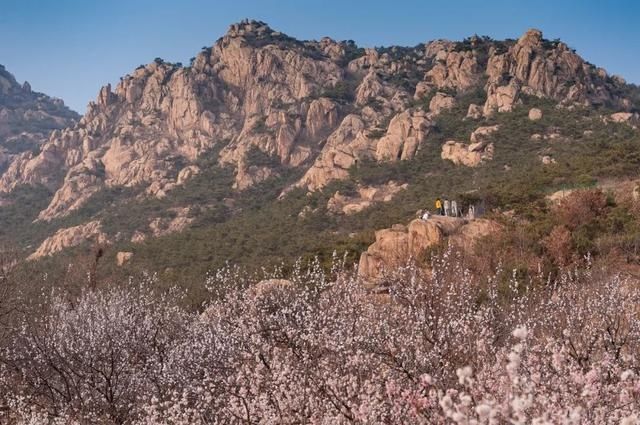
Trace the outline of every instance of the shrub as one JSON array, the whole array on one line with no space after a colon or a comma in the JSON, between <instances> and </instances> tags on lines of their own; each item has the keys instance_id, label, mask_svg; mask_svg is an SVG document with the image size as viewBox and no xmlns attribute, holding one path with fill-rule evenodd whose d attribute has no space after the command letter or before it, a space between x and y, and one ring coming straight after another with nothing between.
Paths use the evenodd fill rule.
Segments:
<instances>
[{"instance_id":1,"label":"shrub","mask_svg":"<svg viewBox=\"0 0 640 425\"><path fill-rule=\"evenodd\" d=\"M346 66L352 61L356 59L365 55L365 49L357 46L352 40L348 40L348 41L344 43L344 51L345 51L344 55L338 63L342 66Z\"/></svg>"},{"instance_id":2,"label":"shrub","mask_svg":"<svg viewBox=\"0 0 640 425\"><path fill-rule=\"evenodd\" d=\"M273 130L269 127L266 124L266 117L260 117L255 123L252 129L255 133L260 134L271 133Z\"/></svg>"},{"instance_id":3,"label":"shrub","mask_svg":"<svg viewBox=\"0 0 640 425\"><path fill-rule=\"evenodd\" d=\"M386 129L376 128L372 130L367 134L367 136L368 138L373 139L379 139L386 135Z\"/></svg>"},{"instance_id":4,"label":"shrub","mask_svg":"<svg viewBox=\"0 0 640 425\"><path fill-rule=\"evenodd\" d=\"M333 86L325 88L320 94L319 97L325 97L329 98L338 102L349 103L355 101L355 95L356 83L351 81L346 80L344 81L340 81L336 83Z\"/></svg>"},{"instance_id":5,"label":"shrub","mask_svg":"<svg viewBox=\"0 0 640 425\"><path fill-rule=\"evenodd\" d=\"M549 255L558 266L563 267L569 265L573 256L573 243L570 231L564 226L555 226L549 235L543 239L542 243L545 247Z\"/></svg>"},{"instance_id":6,"label":"shrub","mask_svg":"<svg viewBox=\"0 0 640 425\"><path fill-rule=\"evenodd\" d=\"M566 198L562 199L556 211L562 223L572 230L585 226L589 226L595 222L604 214L607 203L607 197L600 189L590 190L576 191L569 194Z\"/></svg>"},{"instance_id":7,"label":"shrub","mask_svg":"<svg viewBox=\"0 0 640 425\"><path fill-rule=\"evenodd\" d=\"M275 168L280 166L280 158L276 155L271 155L263 151L259 148L257 146L253 146L247 153L245 158L248 166L252 166L265 167Z\"/></svg>"}]
</instances>

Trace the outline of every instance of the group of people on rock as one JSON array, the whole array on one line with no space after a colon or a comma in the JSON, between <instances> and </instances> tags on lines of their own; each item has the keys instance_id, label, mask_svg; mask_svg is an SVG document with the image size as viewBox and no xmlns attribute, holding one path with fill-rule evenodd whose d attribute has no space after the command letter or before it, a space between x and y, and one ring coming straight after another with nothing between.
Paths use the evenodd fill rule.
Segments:
<instances>
[{"instance_id":1,"label":"group of people on rock","mask_svg":"<svg viewBox=\"0 0 640 425\"><path fill-rule=\"evenodd\" d=\"M463 215L462 208L459 208L457 201L455 200L436 198L435 203L435 214L437 215L451 217L462 217ZM475 218L475 206L470 204L467 214L470 219ZM430 215L430 211L426 210L422 215L422 219L427 220Z\"/></svg>"},{"instance_id":2,"label":"group of people on rock","mask_svg":"<svg viewBox=\"0 0 640 425\"><path fill-rule=\"evenodd\" d=\"M451 200L446 199L442 200L440 198L436 198L435 202L436 214L444 216L454 217L458 217L462 215L460 210L458 209L458 205L456 200Z\"/></svg>"}]
</instances>

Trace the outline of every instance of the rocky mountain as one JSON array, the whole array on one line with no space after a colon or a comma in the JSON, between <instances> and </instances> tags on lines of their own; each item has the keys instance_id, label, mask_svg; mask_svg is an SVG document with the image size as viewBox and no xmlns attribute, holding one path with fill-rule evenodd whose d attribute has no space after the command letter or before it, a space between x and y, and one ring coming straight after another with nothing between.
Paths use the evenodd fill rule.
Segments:
<instances>
[{"instance_id":1,"label":"rocky mountain","mask_svg":"<svg viewBox=\"0 0 640 425\"><path fill-rule=\"evenodd\" d=\"M623 121L633 120L633 107L625 81L585 61L563 42L546 40L540 31L530 30L517 40L500 41L474 36L459 42L437 40L412 47L360 48L352 41L336 41L326 37L319 41L300 41L269 28L264 22L246 21L235 24L211 47L203 48L186 67L158 59L124 76L116 87L104 86L78 122L70 126L74 115L55 117L53 105L63 106L30 93L29 87L15 88L15 80L0 76L0 95L21 93L42 105L40 115L56 129L38 151L28 150L18 153L0 179L0 192L7 196L22 186L45 187L54 194L37 215L37 222L58 223L91 204L91 199L106 191L127 190L131 199L163 199L181 187L188 191L192 181L207 170L202 165L233 171L231 189L237 194L267 180L295 171L298 176L278 189L281 200L294 190L318 191L335 181L348 179L353 169L364 163L388 164L415 159L422 150L434 148L426 140L439 131L438 116L458 106L461 96L471 96L478 101L465 106L465 122L477 123L469 142L448 139L436 153L443 160L474 167L493 158L495 146L490 140L497 127L488 122L497 114L510 112L529 98L546 99L567 110L588 108L628 114ZM150 216L148 226L125 235L116 231L101 238L137 240L164 233L153 231L149 226L161 219ZM194 205L183 205L169 220L183 217L174 230L185 229L193 220ZM223 207L233 211L231 198ZM91 229L100 225L90 216ZM48 246L62 246L48 239ZM8 114L0 109L0 120ZM43 247L38 255L49 254ZM63 232L67 240L77 240ZM23 107L22 116L30 116Z\"/></svg>"},{"instance_id":2,"label":"rocky mountain","mask_svg":"<svg viewBox=\"0 0 640 425\"><path fill-rule=\"evenodd\" d=\"M13 75L6 70L4 66L0 65L0 171L4 169L18 154L28 151L37 151L46 140L51 131L72 126L79 119L79 115L66 107L62 100L48 97L44 94L32 91L30 84L26 82L19 84Z\"/></svg>"}]
</instances>

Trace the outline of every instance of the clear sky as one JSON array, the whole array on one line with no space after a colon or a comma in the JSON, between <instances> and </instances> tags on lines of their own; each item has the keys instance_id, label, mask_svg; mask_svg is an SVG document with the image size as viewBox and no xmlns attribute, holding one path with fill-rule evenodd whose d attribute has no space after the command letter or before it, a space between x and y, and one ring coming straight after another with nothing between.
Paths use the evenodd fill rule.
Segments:
<instances>
[{"instance_id":1,"label":"clear sky","mask_svg":"<svg viewBox=\"0 0 640 425\"><path fill-rule=\"evenodd\" d=\"M34 89L61 98L74 109L83 113L88 101L94 99L100 87L109 82L114 83L141 64L150 62L156 57L184 64L204 46L208 46L225 33L230 24L245 18L263 20L275 29L300 39L316 39L326 35L339 40L352 39L362 46L412 45L438 38L460 39L473 34L488 35L494 38L517 38L527 29L533 27L542 29L547 39L560 38L574 48L587 60L635 83L640 83L640 1L636 0L421 0L374 0L360 1L336 0L0 0L0 62L21 81L28 80Z\"/></svg>"}]
</instances>

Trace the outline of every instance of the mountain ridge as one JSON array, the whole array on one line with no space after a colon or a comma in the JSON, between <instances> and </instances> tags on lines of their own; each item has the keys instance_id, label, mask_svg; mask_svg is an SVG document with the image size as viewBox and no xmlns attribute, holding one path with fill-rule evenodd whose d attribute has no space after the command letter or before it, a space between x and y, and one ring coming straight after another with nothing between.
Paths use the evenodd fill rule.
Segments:
<instances>
[{"instance_id":1,"label":"mountain ridge","mask_svg":"<svg viewBox=\"0 0 640 425\"><path fill-rule=\"evenodd\" d=\"M517 40L498 41L476 36L457 42L438 40L408 48L396 47L363 49L348 41L338 42L326 37L318 41L300 41L276 31L263 22L246 20L230 26L229 31L211 47L202 49L187 67L156 60L123 77L115 89L106 84L76 126L54 131L38 153L24 152L14 159L0 179L0 192L8 194L23 186L43 186L55 193L47 206L38 213L37 221L56 222L83 208L95 196L106 190L127 189L137 198L155 198L161 200L203 172L202 159L217 151L213 166L234 170L233 189L238 192L292 170L303 171L302 176L281 190L281 198L294 189L320 190L332 181L348 179L352 169L367 160L382 164L414 159L432 133L438 131L436 121L439 114L456 106L461 95L475 95L479 102L469 104L466 118L481 126L495 114L510 112L527 96L547 98L568 109L583 107L625 111L634 109L625 82L584 61L563 42L545 40L539 30L530 30ZM475 146L481 158L490 158L488 142ZM138 233L148 236L156 233L142 227L127 237L133 240ZM177 231L189 225L190 220L183 220Z\"/></svg>"}]
</instances>

